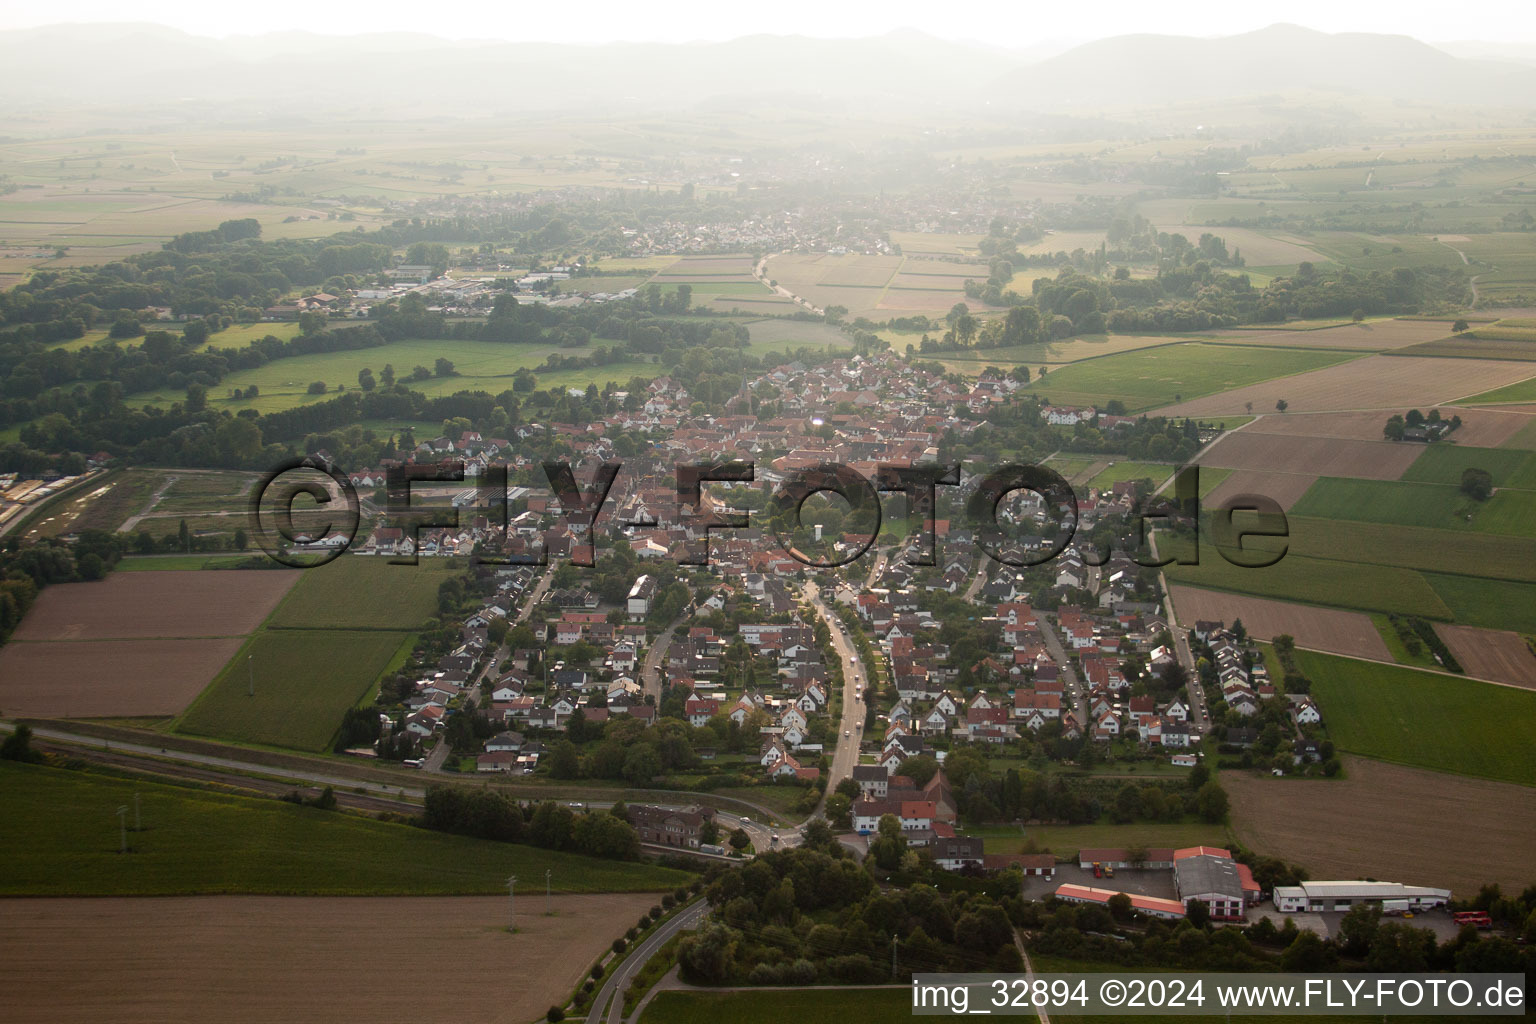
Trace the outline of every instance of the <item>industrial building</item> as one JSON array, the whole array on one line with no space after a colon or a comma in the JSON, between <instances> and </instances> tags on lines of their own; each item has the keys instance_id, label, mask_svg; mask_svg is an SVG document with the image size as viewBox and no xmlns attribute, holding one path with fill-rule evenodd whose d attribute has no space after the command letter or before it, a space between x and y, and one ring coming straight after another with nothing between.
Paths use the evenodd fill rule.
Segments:
<instances>
[{"instance_id":1,"label":"industrial building","mask_svg":"<svg viewBox=\"0 0 1536 1024\"><path fill-rule=\"evenodd\" d=\"M1449 890L1376 881L1355 880L1351 881L1308 881L1296 886L1276 886L1273 896L1276 908L1282 912L1312 912L1345 911L1356 905L1367 903L1384 903L1388 901L1406 901L1407 908L1416 911L1445 905L1452 898Z\"/></svg>"}]
</instances>

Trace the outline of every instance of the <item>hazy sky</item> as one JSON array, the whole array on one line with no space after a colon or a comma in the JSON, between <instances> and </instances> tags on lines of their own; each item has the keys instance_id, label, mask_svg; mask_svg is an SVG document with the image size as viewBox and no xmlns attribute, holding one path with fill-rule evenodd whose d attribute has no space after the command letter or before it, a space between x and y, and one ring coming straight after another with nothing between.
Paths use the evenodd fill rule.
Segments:
<instances>
[{"instance_id":1,"label":"hazy sky","mask_svg":"<svg viewBox=\"0 0 1536 1024\"><path fill-rule=\"evenodd\" d=\"M555 3L466 0L435 5L415 0L267 0L253 5L203 0L0 0L0 27L13 28L65 22L157 22L201 35L225 36L291 30L343 35L371 31L413 31L457 39L499 39L574 42L715 40L762 32L830 37L871 35L907 26L948 38L979 39L1002 46L1021 48L1052 39L1078 41L1131 32L1151 31L1207 36L1249 31L1282 20L1330 32L1355 31L1401 33L1432 41L1466 40L1536 41L1536 4L1528 0L1490 0L1468 7L1453 3L1384 4L1379 0L1292 0L1281 7L1205 0L1173 4L1104 0L1089 4L998 2L957 6L922 0L775 0L765 3L675 0L654 5L588 0L573 7Z\"/></svg>"}]
</instances>

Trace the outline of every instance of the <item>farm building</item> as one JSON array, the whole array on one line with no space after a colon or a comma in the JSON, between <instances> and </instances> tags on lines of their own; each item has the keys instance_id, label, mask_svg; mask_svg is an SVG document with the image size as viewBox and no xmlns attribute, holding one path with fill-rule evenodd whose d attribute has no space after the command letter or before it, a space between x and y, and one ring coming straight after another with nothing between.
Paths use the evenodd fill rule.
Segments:
<instances>
[{"instance_id":1,"label":"farm building","mask_svg":"<svg viewBox=\"0 0 1536 1024\"><path fill-rule=\"evenodd\" d=\"M1056 869L1056 860L1054 854L984 854L983 867L990 871L1004 870L1012 866L1017 866L1025 876L1053 877Z\"/></svg>"},{"instance_id":2,"label":"farm building","mask_svg":"<svg viewBox=\"0 0 1536 1024\"><path fill-rule=\"evenodd\" d=\"M1079 866L1085 870L1091 870L1094 863L1114 868L1173 869L1175 850L1164 848L1151 848L1144 851L1145 857L1133 862L1130 857L1130 851L1124 848L1084 848L1079 851Z\"/></svg>"},{"instance_id":3,"label":"farm building","mask_svg":"<svg viewBox=\"0 0 1536 1024\"><path fill-rule=\"evenodd\" d=\"M1145 915L1169 919L1179 919L1185 917L1185 906L1179 901L1126 893L1130 898L1133 909ZM1116 891L1067 883L1059 885L1055 893L1056 898L1067 902L1106 905L1111 897L1118 895Z\"/></svg>"},{"instance_id":4,"label":"farm building","mask_svg":"<svg viewBox=\"0 0 1536 1024\"><path fill-rule=\"evenodd\" d=\"M1201 846L1177 850L1174 854L1174 876L1176 891L1185 905L1197 900L1206 905L1213 919L1238 920L1243 918L1246 906L1258 902L1259 889L1247 867L1234 861L1228 850Z\"/></svg>"},{"instance_id":5,"label":"farm building","mask_svg":"<svg viewBox=\"0 0 1536 1024\"><path fill-rule=\"evenodd\" d=\"M1277 886L1274 891L1274 903L1280 912L1314 911L1346 911L1353 906L1364 903L1378 903L1389 900L1406 900L1413 911L1446 905L1451 897L1451 891L1444 889L1404 885L1400 883L1353 880L1349 881L1308 881L1296 886Z\"/></svg>"}]
</instances>

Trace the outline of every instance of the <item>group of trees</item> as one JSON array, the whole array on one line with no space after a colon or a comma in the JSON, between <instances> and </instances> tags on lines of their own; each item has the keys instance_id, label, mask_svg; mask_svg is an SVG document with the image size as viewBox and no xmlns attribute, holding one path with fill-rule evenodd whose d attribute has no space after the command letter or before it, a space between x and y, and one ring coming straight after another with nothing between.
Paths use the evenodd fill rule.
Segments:
<instances>
[{"instance_id":1,"label":"group of trees","mask_svg":"<svg viewBox=\"0 0 1536 1024\"><path fill-rule=\"evenodd\" d=\"M423 809L416 822L420 827L499 841L518 843L612 859L638 860L640 850L638 834L626 819L622 803L607 811L598 810L579 815L563 805L550 801L537 804L520 804L504 793L490 788L473 789L449 786L432 786L426 793Z\"/></svg>"},{"instance_id":2,"label":"group of trees","mask_svg":"<svg viewBox=\"0 0 1536 1024\"><path fill-rule=\"evenodd\" d=\"M806 848L762 854L741 869L718 876L705 891L715 910L705 926L679 943L678 960L684 980L708 984L870 984L891 980L894 938L895 979L905 981L918 972L1019 970L1020 962L1007 913L989 897L965 892L943 893L923 883L886 891L878 888L870 874L830 842Z\"/></svg>"}]
</instances>

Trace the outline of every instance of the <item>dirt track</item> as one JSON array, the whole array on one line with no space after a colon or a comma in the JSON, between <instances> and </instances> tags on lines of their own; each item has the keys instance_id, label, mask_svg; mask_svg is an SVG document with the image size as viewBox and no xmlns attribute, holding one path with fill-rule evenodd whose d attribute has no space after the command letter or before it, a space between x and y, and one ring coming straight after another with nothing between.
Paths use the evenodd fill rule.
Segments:
<instances>
[{"instance_id":1,"label":"dirt track","mask_svg":"<svg viewBox=\"0 0 1536 1024\"><path fill-rule=\"evenodd\" d=\"M551 901L557 916L543 917L543 899L529 882L518 898L518 934L506 933L508 902L505 897L411 898L356 898L218 897L0 900L0 931L10 937L0 961L0 982L8 1022L112 1021L116 1024L164 1024L171 1021L325 1021L332 1024L414 1020L524 1024L567 996L596 956L655 902L655 894L562 896Z\"/></svg>"},{"instance_id":2,"label":"dirt track","mask_svg":"<svg viewBox=\"0 0 1536 1024\"><path fill-rule=\"evenodd\" d=\"M1246 846L1307 867L1313 879L1352 879L1365 877L1452 889L1459 897L1472 897L1483 882L1498 882L1507 890L1519 891L1536 880L1530 849L1536 830L1536 788L1467 778L1346 756L1347 779L1278 779L1249 772L1223 771L1220 780L1230 795L1234 829Z\"/></svg>"}]
</instances>

